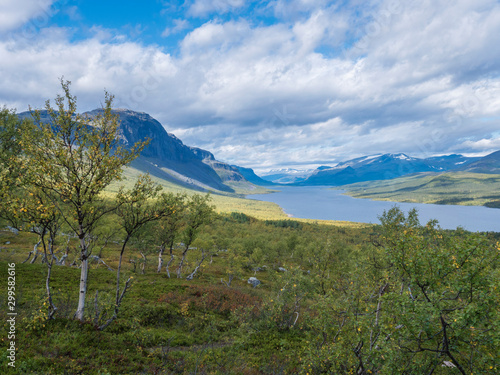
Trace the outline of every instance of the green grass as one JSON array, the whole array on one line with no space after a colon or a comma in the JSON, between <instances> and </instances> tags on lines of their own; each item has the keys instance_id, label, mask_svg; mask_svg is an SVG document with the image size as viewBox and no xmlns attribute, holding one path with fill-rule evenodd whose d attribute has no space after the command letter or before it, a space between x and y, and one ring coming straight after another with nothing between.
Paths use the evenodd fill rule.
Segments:
<instances>
[{"instance_id":1,"label":"green grass","mask_svg":"<svg viewBox=\"0 0 500 375\"><path fill-rule=\"evenodd\" d=\"M459 172L439 173L423 173L407 177L403 177L391 180L363 182L344 186L341 188L347 190L346 194L356 198L364 198L402 202L468 205L484 205L490 207L500 207L500 175Z\"/></svg>"},{"instance_id":2,"label":"green grass","mask_svg":"<svg viewBox=\"0 0 500 375\"><path fill-rule=\"evenodd\" d=\"M156 274L157 248L152 242L147 247L133 241L125 253L122 269L121 286L132 275L133 282L122 303L118 317L105 331L99 331L93 321L96 309L94 300L98 290L97 311L112 313L116 282L116 272L94 262L90 263L85 322L75 321L73 315L77 306L80 271L76 266L54 266L51 285L54 302L58 309L55 320L46 321L45 280L47 269L39 257L35 264L22 263L38 238L32 234L21 232L17 235L0 229L0 281L0 309L3 322L0 326L0 346L8 347L7 300L7 264L16 263L16 370L8 369L6 349L0 355L1 374L97 374L233 374L256 375L260 374L355 373L358 363L352 352L353 345L357 345L362 333L367 343L377 302L376 294L380 287L380 272L386 272L377 260L384 248L372 245L375 227L354 228L329 226L293 220L261 221L241 214L219 215L210 225L202 228L197 246L210 240L216 244L194 280L168 278L164 270ZM110 267L116 270L120 249L120 236L103 250L102 257ZM338 332L336 327L346 313L360 304L362 313ZM184 277L192 270L200 255L199 249L191 249L188 254L185 266ZM147 258L144 275L129 261L142 259L138 251L143 251ZM78 257L78 242L73 240L69 243L70 251L69 264ZM349 370L339 372L330 369L333 359L342 365L349 363ZM66 238L59 238L55 243L58 256L66 247ZM255 289L246 282L250 276L255 276L263 283ZM332 340L341 332L341 340L321 349L325 338ZM229 272L235 276L229 288L220 279L227 281ZM177 249L172 271L178 263L181 250ZM447 375L446 369L437 368L435 375ZM300 315L292 313L300 303ZM481 349L480 356L486 357L486 349ZM280 272L278 267L283 267L288 271Z\"/></svg>"},{"instance_id":3,"label":"green grass","mask_svg":"<svg viewBox=\"0 0 500 375\"><path fill-rule=\"evenodd\" d=\"M292 228L275 226L250 218L244 225L235 222L229 217L221 217L215 224L204 229L208 237L228 238L229 251L216 253L212 262L207 260L194 281L167 277L166 272L156 273L157 256L155 248L146 250L147 262L144 274L129 261L141 259L133 245L126 251L122 269L122 284L131 275L134 281L123 301L118 319L104 331L98 331L92 322L95 312L94 298L98 290L98 309L111 315L116 284L116 273L108 271L105 266L90 262L85 324L72 319L76 308L80 270L76 267L54 266L51 283L54 302L58 308L57 319L46 322L45 289L46 267L39 256L35 264L23 263L38 238L33 234L21 232L17 235L5 230L0 231L0 279L7 280L8 263L16 263L17 358L15 371L9 371L5 354L0 357L0 365L4 374L194 374L198 361L214 370L205 373L240 373L238 368L250 367L247 374L258 374L263 363L279 362L290 355L282 351L284 345L291 350L303 342L303 333L291 332L290 336L264 331L251 340L264 341L266 345L240 344L247 341L245 334L247 317L244 308L254 309L271 296L281 275L277 270L278 265L288 267L299 260L298 253L308 254L311 241L319 236L348 239L358 241L361 233L366 236L367 231L303 224ZM270 267L256 275L263 284L254 290L246 281L254 273L248 255L257 246L263 250L258 264ZM118 243L111 243L101 254L110 267L116 271L120 247ZM193 249L188 255L184 276L192 269L200 254ZM0 282L0 310L6 312L7 297L6 283ZM6 347L8 327L4 318L0 328L0 340L2 347ZM78 257L78 243L73 239L69 245L71 250L68 264ZM237 274L229 288L220 281L227 280L227 270L234 270ZM282 253L293 239L296 257ZM61 238L55 249L62 251L66 245L65 239Z\"/></svg>"}]
</instances>

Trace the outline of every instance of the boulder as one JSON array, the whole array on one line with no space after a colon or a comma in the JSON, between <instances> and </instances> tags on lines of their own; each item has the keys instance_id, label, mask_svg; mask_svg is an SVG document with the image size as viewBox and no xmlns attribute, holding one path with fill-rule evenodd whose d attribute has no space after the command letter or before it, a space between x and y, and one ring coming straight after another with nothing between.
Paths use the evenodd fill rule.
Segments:
<instances>
[{"instance_id":1,"label":"boulder","mask_svg":"<svg viewBox=\"0 0 500 375\"><path fill-rule=\"evenodd\" d=\"M258 285L261 284L261 281L254 277L250 277L247 281L247 283L251 284L254 288Z\"/></svg>"}]
</instances>

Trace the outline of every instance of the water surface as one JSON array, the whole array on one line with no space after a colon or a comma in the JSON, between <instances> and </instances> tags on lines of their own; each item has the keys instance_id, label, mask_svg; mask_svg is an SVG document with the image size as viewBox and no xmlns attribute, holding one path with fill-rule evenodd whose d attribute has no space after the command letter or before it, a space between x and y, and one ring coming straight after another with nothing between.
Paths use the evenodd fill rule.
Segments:
<instances>
[{"instance_id":1,"label":"water surface","mask_svg":"<svg viewBox=\"0 0 500 375\"><path fill-rule=\"evenodd\" d=\"M397 205L407 213L412 207L418 210L420 222L425 223L432 219L437 219L441 227L447 229L455 229L460 226L471 231L493 231L500 232L500 209L496 209L478 206L443 205L408 203L403 203L354 198L343 194L343 190L333 190L327 187L279 187L279 193L248 195L247 198L273 202L282 207L286 214L292 217L322 220L341 220L368 223L379 223L378 217L385 211Z\"/></svg>"}]
</instances>

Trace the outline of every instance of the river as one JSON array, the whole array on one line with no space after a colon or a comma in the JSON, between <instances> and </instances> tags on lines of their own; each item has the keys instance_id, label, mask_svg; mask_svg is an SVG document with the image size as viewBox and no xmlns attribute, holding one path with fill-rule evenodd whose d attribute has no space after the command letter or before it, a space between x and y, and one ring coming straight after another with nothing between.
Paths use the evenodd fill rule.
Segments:
<instances>
[{"instance_id":1,"label":"river","mask_svg":"<svg viewBox=\"0 0 500 375\"><path fill-rule=\"evenodd\" d=\"M333 190L327 187L278 187L279 192L268 194L247 195L247 198L277 203L290 217L323 220L337 220L367 223L379 223L378 217L385 211L397 205L406 212L412 208L418 209L420 222L423 224L432 219L437 219L441 227L445 229L455 229L459 226L470 231L491 231L500 232L500 209L496 209L479 206L442 205L393 202L354 198L343 194L343 190Z\"/></svg>"}]
</instances>

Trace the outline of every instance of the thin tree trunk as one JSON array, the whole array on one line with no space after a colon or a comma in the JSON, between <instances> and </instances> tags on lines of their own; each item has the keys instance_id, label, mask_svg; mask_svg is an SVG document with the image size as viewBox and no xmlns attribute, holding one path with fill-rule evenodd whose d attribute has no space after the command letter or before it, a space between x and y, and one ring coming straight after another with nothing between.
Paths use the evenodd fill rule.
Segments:
<instances>
[{"instance_id":1,"label":"thin tree trunk","mask_svg":"<svg viewBox=\"0 0 500 375\"><path fill-rule=\"evenodd\" d=\"M49 314L47 318L52 319L57 309L53 302L50 287L51 274L52 268L54 261L54 241L55 233L50 232L50 236L49 243L49 248L50 260L47 260L47 264L48 270L46 280L46 288L49 306Z\"/></svg>"},{"instance_id":2,"label":"thin tree trunk","mask_svg":"<svg viewBox=\"0 0 500 375\"><path fill-rule=\"evenodd\" d=\"M157 273L160 273L163 265L163 260L162 256L164 251L164 245L161 245L160 248L158 258L158 264Z\"/></svg>"},{"instance_id":3,"label":"thin tree trunk","mask_svg":"<svg viewBox=\"0 0 500 375\"><path fill-rule=\"evenodd\" d=\"M127 236L123 243L119 259L119 262L117 271L117 275L116 294L116 303L118 304L120 293L120 275L122 262L123 256L129 237ZM115 307L116 309L116 304Z\"/></svg>"},{"instance_id":4,"label":"thin tree trunk","mask_svg":"<svg viewBox=\"0 0 500 375\"><path fill-rule=\"evenodd\" d=\"M78 307L75 316L78 320L83 321L84 317L85 300L86 296L87 289L88 271L88 258L87 249L84 237L82 233L80 233L81 261L82 259L80 281L79 294Z\"/></svg>"},{"instance_id":5,"label":"thin tree trunk","mask_svg":"<svg viewBox=\"0 0 500 375\"><path fill-rule=\"evenodd\" d=\"M168 262L167 263L166 267L166 271L169 279L170 277L170 275L169 268L173 262L174 261L173 248L173 240L172 243L170 245L169 250L170 254L170 258Z\"/></svg>"},{"instance_id":6,"label":"thin tree trunk","mask_svg":"<svg viewBox=\"0 0 500 375\"><path fill-rule=\"evenodd\" d=\"M183 252L182 257L177 269L177 278L183 278L181 277L182 269L183 265L188 251L189 249L187 245L185 249Z\"/></svg>"},{"instance_id":7,"label":"thin tree trunk","mask_svg":"<svg viewBox=\"0 0 500 375\"><path fill-rule=\"evenodd\" d=\"M194 276L201 266L201 265L206 257L206 254L204 250L202 248L202 256L198 264L195 268L191 274L186 277L186 280L191 280L195 277Z\"/></svg>"},{"instance_id":8,"label":"thin tree trunk","mask_svg":"<svg viewBox=\"0 0 500 375\"><path fill-rule=\"evenodd\" d=\"M117 318L121 302L127 290L132 279L131 276L126 282L121 294L120 293L120 275L123 256L127 243L131 236L127 236L123 243L120 255L118 267L117 272L117 276L116 297L115 306L113 316L107 320L104 324L99 327L98 326L99 330L103 330Z\"/></svg>"},{"instance_id":9,"label":"thin tree trunk","mask_svg":"<svg viewBox=\"0 0 500 375\"><path fill-rule=\"evenodd\" d=\"M34 245L33 252L33 258L30 262L30 264L33 264L36 260L38 256L38 248L41 243L42 243L42 239L41 238L35 246Z\"/></svg>"},{"instance_id":10,"label":"thin tree trunk","mask_svg":"<svg viewBox=\"0 0 500 375\"><path fill-rule=\"evenodd\" d=\"M49 242L48 246L49 254L47 254L47 246L45 240L46 229L44 228L40 236L40 241L42 244L44 257L46 258L46 262L48 269L46 278L45 283L46 290L48 303L48 318L52 319L57 309L53 303L50 287L51 274L52 268L54 261L54 253L53 248L55 233L53 230L49 229Z\"/></svg>"},{"instance_id":11,"label":"thin tree trunk","mask_svg":"<svg viewBox=\"0 0 500 375\"><path fill-rule=\"evenodd\" d=\"M145 268L147 260L145 255L142 252L140 253L144 260L143 261L141 268L141 274L145 275Z\"/></svg>"}]
</instances>

